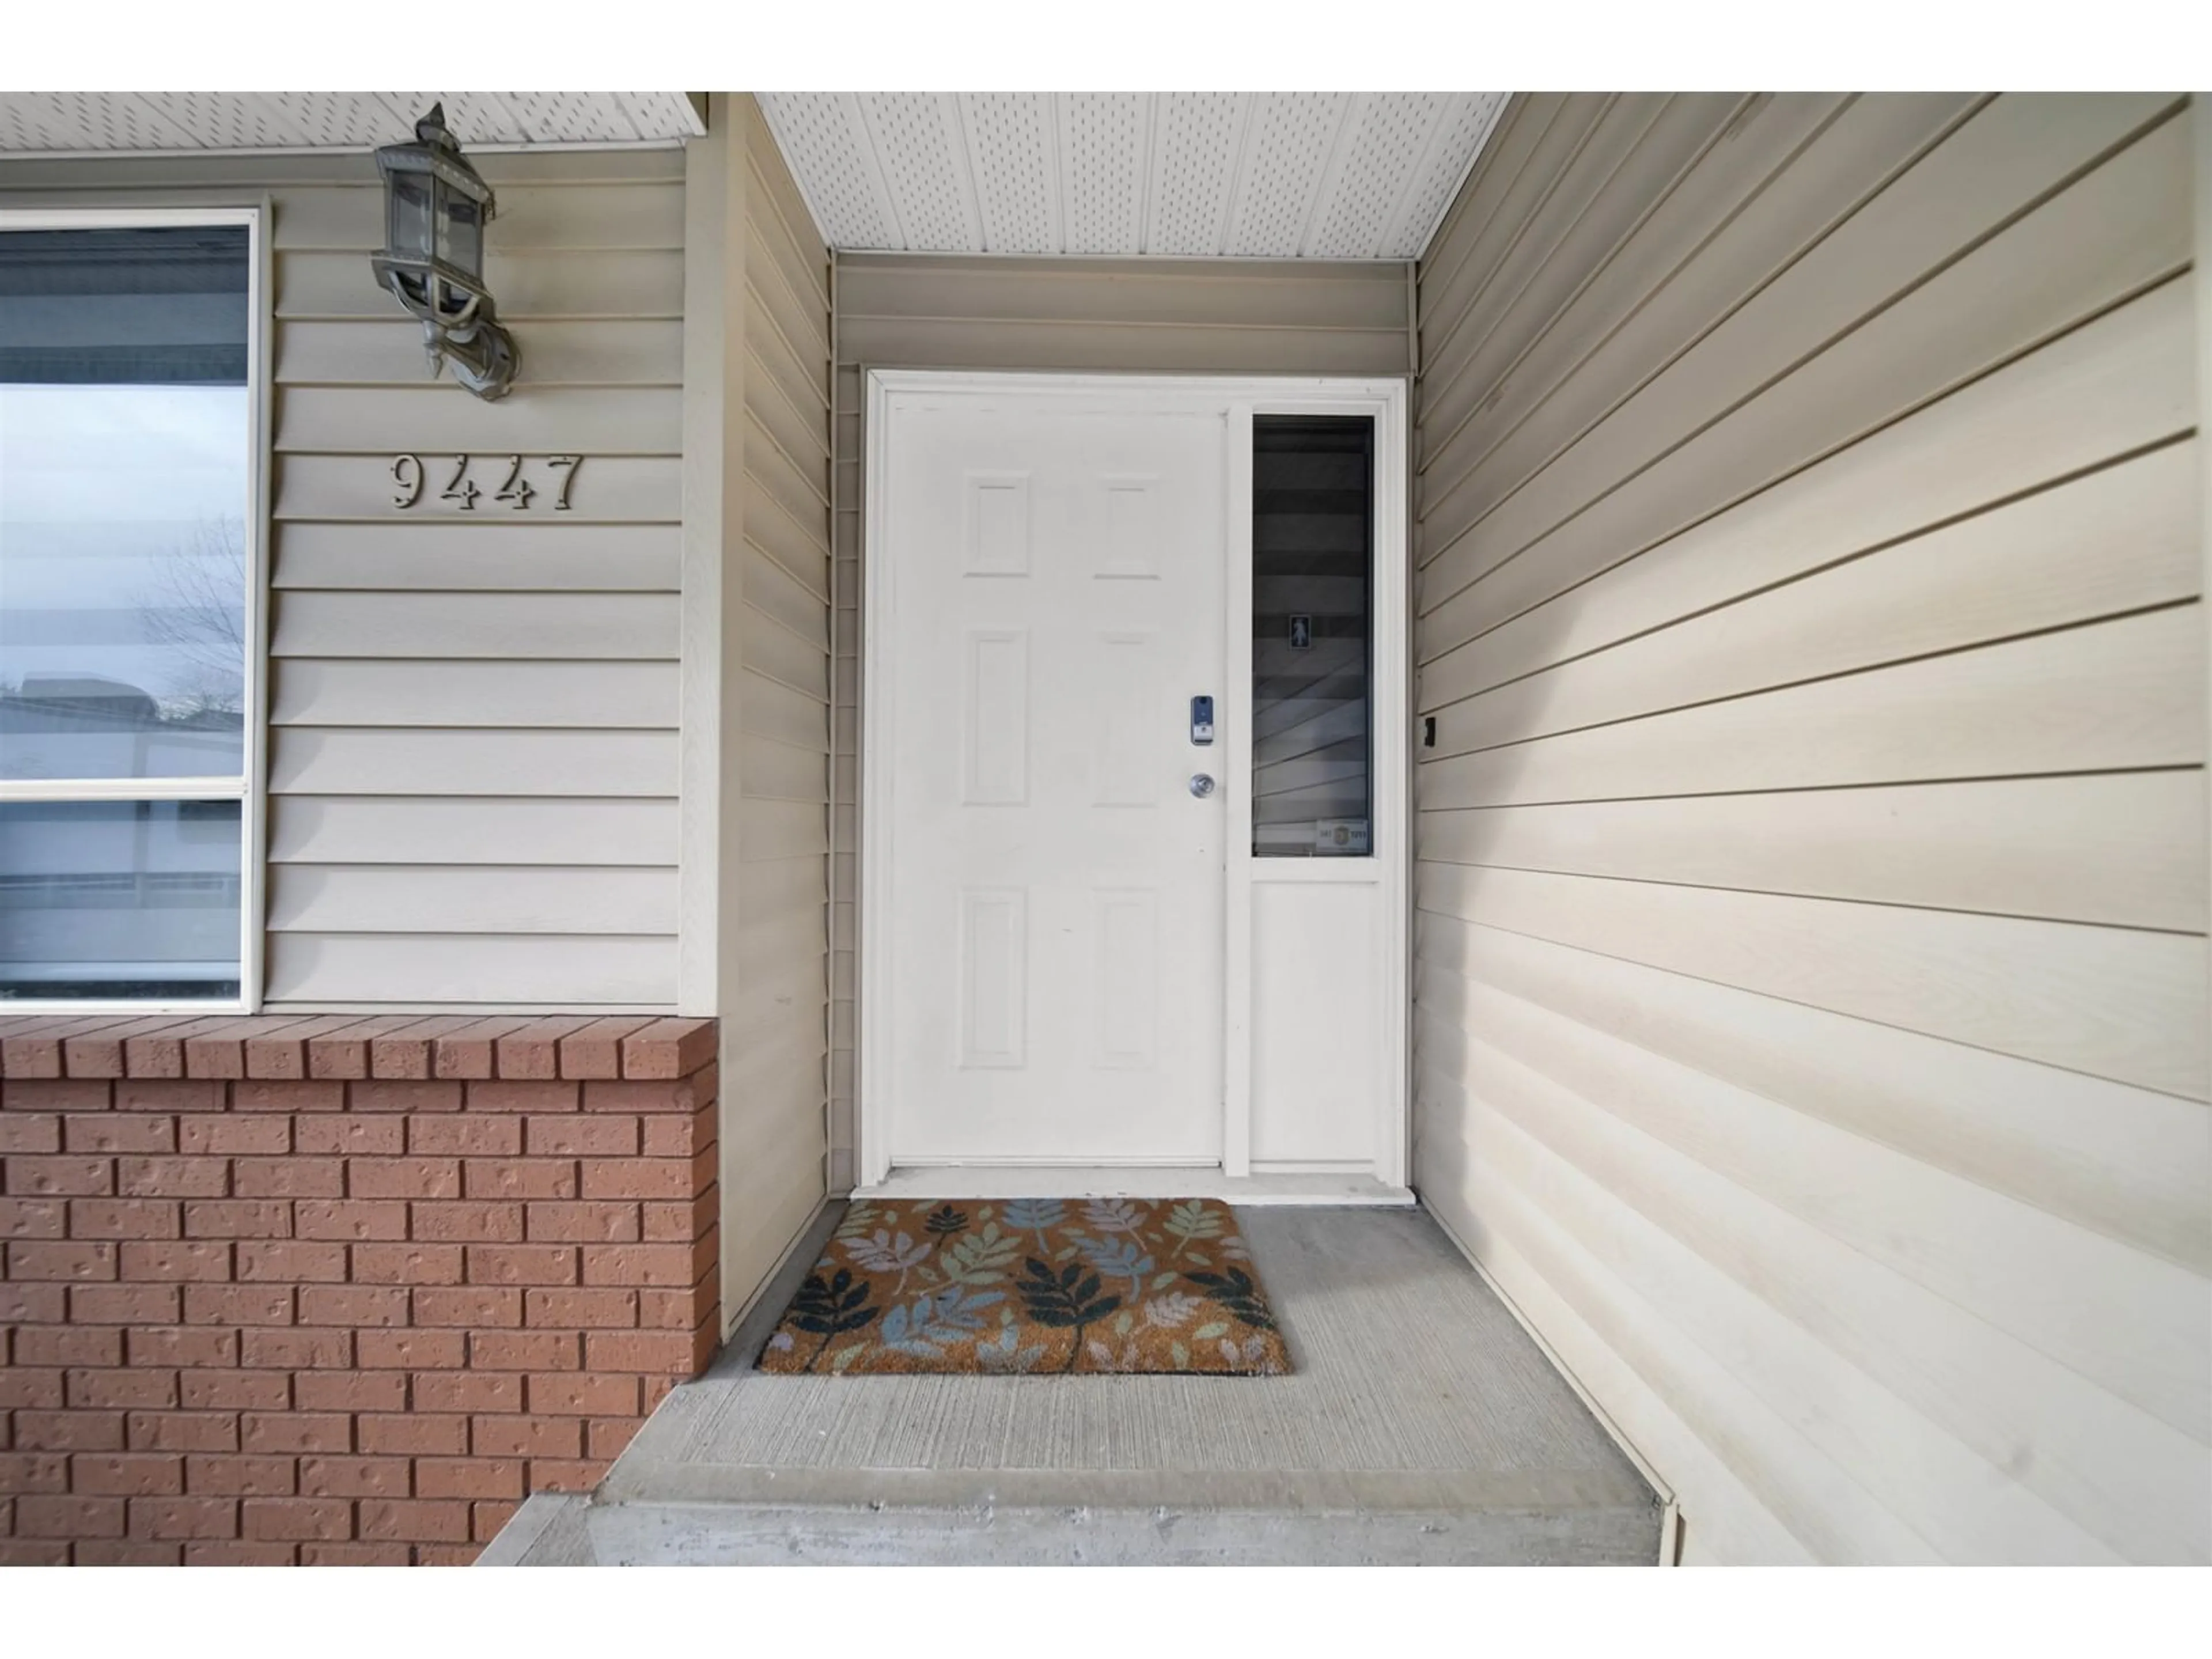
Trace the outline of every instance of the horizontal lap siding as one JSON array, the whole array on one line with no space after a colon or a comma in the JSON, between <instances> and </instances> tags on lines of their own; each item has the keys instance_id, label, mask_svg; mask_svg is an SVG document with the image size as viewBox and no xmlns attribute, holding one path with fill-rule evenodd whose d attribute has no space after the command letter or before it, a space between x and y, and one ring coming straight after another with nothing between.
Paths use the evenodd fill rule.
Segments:
<instances>
[{"instance_id":1,"label":"horizontal lap siding","mask_svg":"<svg viewBox=\"0 0 2212 1659\"><path fill-rule=\"evenodd\" d=\"M884 368L1389 376L1407 373L1410 349L1407 272L1403 264L849 255L838 261L836 395L835 703L832 1129L835 1180L850 1185L854 1124L857 753L860 623L863 370Z\"/></svg>"},{"instance_id":2,"label":"horizontal lap siding","mask_svg":"<svg viewBox=\"0 0 2212 1659\"><path fill-rule=\"evenodd\" d=\"M271 198L275 294L267 1001L271 1010L444 1005L659 1007L676 1001L675 901L684 208L680 154L483 157L498 196L486 274L522 354L516 390L490 404L425 373L420 331L373 282L367 257L382 240L381 192L366 155L11 164L0 177L6 199L96 204ZM569 514L517 513L493 500L504 456L580 453ZM395 509L388 465L399 453L422 454L429 477L421 506ZM459 453L483 494L467 514L436 499Z\"/></svg>"},{"instance_id":3,"label":"horizontal lap siding","mask_svg":"<svg viewBox=\"0 0 2212 1659\"><path fill-rule=\"evenodd\" d=\"M831 690L830 587L830 258L752 99L732 98L731 166L744 168L743 420L731 437L743 456L740 604L725 651L741 665L736 676L737 862L723 870L735 888L734 1004L723 1006L732 1156L723 1161L724 1213L736 1218L723 1241L728 1310L741 1310L822 1199L827 1177L829 816Z\"/></svg>"},{"instance_id":4,"label":"horizontal lap siding","mask_svg":"<svg viewBox=\"0 0 2212 1659\"><path fill-rule=\"evenodd\" d=\"M374 188L277 193L277 518L273 574L270 999L272 1006L451 1001L574 1006L673 1005L677 926L673 847L647 814L673 815L677 784L681 306L681 164L672 155L650 166L658 177L615 184L580 176L501 186L488 272L523 354L517 390L495 404L422 377L419 332L405 322L370 322L378 298L359 252L378 239ZM486 493L472 514L388 510L380 463L398 451L501 455L515 452L585 455L570 509L590 522L517 522ZM460 813L495 812L496 838L447 829Z\"/></svg>"},{"instance_id":5,"label":"horizontal lap siding","mask_svg":"<svg viewBox=\"0 0 2212 1659\"><path fill-rule=\"evenodd\" d=\"M1416 1184L1679 1495L1693 1559L2203 1561L2212 1542L2212 1110L2206 1106L2205 634L2188 108L2174 97L1821 96L1741 99L1529 95L1510 111L1421 267L1416 428L1418 708L1435 723L1417 774Z\"/></svg>"}]
</instances>

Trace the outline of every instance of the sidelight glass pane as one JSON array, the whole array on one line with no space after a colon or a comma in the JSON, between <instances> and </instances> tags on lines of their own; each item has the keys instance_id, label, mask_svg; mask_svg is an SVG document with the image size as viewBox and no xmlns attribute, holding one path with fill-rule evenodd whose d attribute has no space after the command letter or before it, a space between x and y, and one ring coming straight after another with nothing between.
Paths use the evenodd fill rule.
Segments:
<instances>
[{"instance_id":1,"label":"sidelight glass pane","mask_svg":"<svg viewBox=\"0 0 2212 1659\"><path fill-rule=\"evenodd\" d=\"M229 799L210 801L0 803L0 1002L64 999L174 1000L234 999L240 994L242 803Z\"/></svg>"},{"instance_id":2,"label":"sidelight glass pane","mask_svg":"<svg viewBox=\"0 0 2212 1659\"><path fill-rule=\"evenodd\" d=\"M183 226L146 228L0 232L0 778L52 780L242 775L252 399L247 384L249 243L243 226Z\"/></svg>"},{"instance_id":3,"label":"sidelight glass pane","mask_svg":"<svg viewBox=\"0 0 2212 1659\"><path fill-rule=\"evenodd\" d=\"M1254 664L1253 854L1259 857L1366 856L1371 853L1373 422L1369 417L1259 416L1255 418L1253 660Z\"/></svg>"}]
</instances>

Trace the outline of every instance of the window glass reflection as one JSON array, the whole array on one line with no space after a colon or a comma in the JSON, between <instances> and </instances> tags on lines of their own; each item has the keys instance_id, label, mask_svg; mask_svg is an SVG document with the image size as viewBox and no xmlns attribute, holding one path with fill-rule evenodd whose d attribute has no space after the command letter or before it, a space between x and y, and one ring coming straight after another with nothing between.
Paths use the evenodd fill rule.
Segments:
<instances>
[{"instance_id":1,"label":"window glass reflection","mask_svg":"<svg viewBox=\"0 0 2212 1659\"><path fill-rule=\"evenodd\" d=\"M247 239L242 227L0 233L0 777L13 779L238 776L244 769L248 463L252 435L247 362Z\"/></svg>"},{"instance_id":2,"label":"window glass reflection","mask_svg":"<svg viewBox=\"0 0 2212 1659\"><path fill-rule=\"evenodd\" d=\"M242 803L234 800L0 803L0 1001L67 999L232 999L240 994Z\"/></svg>"}]
</instances>

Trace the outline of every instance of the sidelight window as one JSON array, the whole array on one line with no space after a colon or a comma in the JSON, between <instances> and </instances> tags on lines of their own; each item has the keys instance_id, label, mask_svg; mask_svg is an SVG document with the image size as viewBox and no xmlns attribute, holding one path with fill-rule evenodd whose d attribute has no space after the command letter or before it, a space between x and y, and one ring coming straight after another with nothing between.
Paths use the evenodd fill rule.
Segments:
<instances>
[{"instance_id":1,"label":"sidelight window","mask_svg":"<svg viewBox=\"0 0 2212 1659\"><path fill-rule=\"evenodd\" d=\"M1262 416L1254 417L1253 626L1253 854L1259 857L1369 856L1372 854L1373 769L1374 421L1367 416Z\"/></svg>"}]
</instances>

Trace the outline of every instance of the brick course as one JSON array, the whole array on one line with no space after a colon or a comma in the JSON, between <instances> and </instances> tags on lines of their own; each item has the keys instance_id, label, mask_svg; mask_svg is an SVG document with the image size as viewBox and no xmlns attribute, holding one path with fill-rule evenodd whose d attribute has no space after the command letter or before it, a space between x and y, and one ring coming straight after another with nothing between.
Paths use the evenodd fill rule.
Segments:
<instances>
[{"instance_id":1,"label":"brick course","mask_svg":"<svg viewBox=\"0 0 2212 1659\"><path fill-rule=\"evenodd\" d=\"M672 1385L705 1368L720 1333L714 1022L663 1018L0 1018L0 1564L460 1564L471 1561L530 1492L588 1490Z\"/></svg>"}]
</instances>

